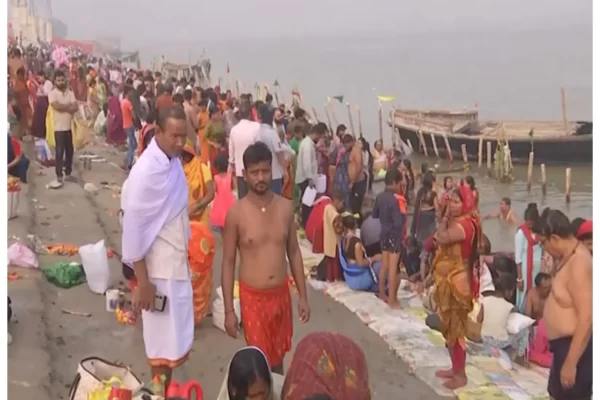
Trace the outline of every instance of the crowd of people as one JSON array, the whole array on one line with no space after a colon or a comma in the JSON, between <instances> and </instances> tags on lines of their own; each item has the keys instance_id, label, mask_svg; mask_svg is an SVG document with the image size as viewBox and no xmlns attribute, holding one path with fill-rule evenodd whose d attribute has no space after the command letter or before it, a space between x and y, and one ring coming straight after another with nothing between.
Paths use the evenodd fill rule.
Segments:
<instances>
[{"instance_id":1,"label":"crowd of people","mask_svg":"<svg viewBox=\"0 0 600 400\"><path fill-rule=\"evenodd\" d=\"M9 118L14 117L9 133L8 172L26 182L28 161L20 150L19 141L28 135L44 140L52 134L55 153L56 189L73 180L73 118L76 112L93 121L97 132L110 144L127 147L123 168L129 175L121 190L123 272L132 285L134 309L142 314L144 344L154 377L164 375L168 384L173 369L185 363L194 341L194 327L208 315L212 290L215 234L223 241L222 287L227 335L238 337L240 325L234 309L234 279L238 275L242 330L248 346L233 357L219 398L306 399L370 399L368 377L363 352L347 338L329 333L310 334L298 344L290 369L284 375L283 358L290 349L293 329L291 283L298 291L298 314L303 324L310 320L304 269L296 231L299 225L323 260L316 269L316 278L329 281L344 280L352 290L373 291L392 308L401 308L397 295L402 280L410 282L410 288L422 295L431 314L426 323L443 333L453 368L436 374L450 390L466 385L466 340L480 341L490 348L509 350L525 365L528 359L551 368L548 390L553 399L582 398L591 393L591 265L592 222L580 219L571 221L560 211L546 208L540 215L535 204L528 205L522 224L511 208L510 198L501 199L499 212L483 217L517 225L514 254L494 254L482 229L478 191L471 175L457 181L447 176L439 186L436 173L425 165L417 175L399 151L385 152L379 140L372 150L364 137L355 137L343 124L334 128L310 118L300 105L275 105L271 94L256 102L252 95L199 87L193 79L164 77L160 72L127 70L95 60L94 64L81 57L71 57L68 65L47 65L33 72L19 50L13 50L9 67ZM533 328L509 334L509 317L516 311L536 320ZM384 176L385 189L376 196L372 210L365 212L363 197L371 190L375 176ZM307 189L316 190L324 180L324 186L314 198L306 200ZM154 300L158 293L169 300L159 308Z\"/></svg>"}]
</instances>

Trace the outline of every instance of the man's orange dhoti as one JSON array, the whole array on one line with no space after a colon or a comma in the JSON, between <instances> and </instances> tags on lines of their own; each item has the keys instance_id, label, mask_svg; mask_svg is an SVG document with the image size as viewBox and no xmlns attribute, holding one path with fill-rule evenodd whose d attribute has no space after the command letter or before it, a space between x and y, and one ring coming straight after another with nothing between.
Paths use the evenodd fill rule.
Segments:
<instances>
[{"instance_id":1,"label":"man's orange dhoti","mask_svg":"<svg viewBox=\"0 0 600 400\"><path fill-rule=\"evenodd\" d=\"M247 345L256 346L264 352L271 367L276 367L282 365L285 354L291 350L293 327L293 320L291 304L291 297L287 280L278 287L270 289L256 289L246 284L240 280L239 285L242 324Z\"/></svg>"}]
</instances>

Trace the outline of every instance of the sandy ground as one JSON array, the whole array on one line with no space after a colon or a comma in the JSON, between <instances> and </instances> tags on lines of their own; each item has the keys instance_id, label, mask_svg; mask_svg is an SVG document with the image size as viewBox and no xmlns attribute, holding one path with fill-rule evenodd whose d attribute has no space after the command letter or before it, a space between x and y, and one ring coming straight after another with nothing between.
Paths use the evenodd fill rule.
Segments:
<instances>
[{"instance_id":1,"label":"sandy ground","mask_svg":"<svg viewBox=\"0 0 600 400\"><path fill-rule=\"evenodd\" d=\"M8 325L14 341L8 348L8 366L9 399L68 399L69 391L79 361L85 357L95 355L111 361L120 361L129 366L144 381L149 380L149 369L146 362L139 328L117 324L114 315L105 311L105 300L103 296L93 294L85 284L67 290L58 288L46 282L39 271L9 267L21 275L21 279L8 282L8 292L13 302L13 321ZM79 183L68 183L60 190L47 189L46 185L54 178L54 169L43 169L33 162L30 174L30 182L21 194L21 216L8 222L8 237L15 236L25 239L28 234L36 234L45 244L68 243L79 246L105 239L108 245L120 253L121 237L119 224L115 213L119 207L119 198L109 189L100 189L95 195L83 191L83 185L89 181L100 188L102 182L120 186L126 175L111 162L119 164L123 158L116 151L100 145L85 149L106 159L106 163L94 163L92 171L82 171L82 164L76 159L74 173L79 179ZM422 381L408 373L408 367L387 347L386 343L343 306L308 287L312 313L310 322L305 325L295 324L293 346L310 331L333 331L345 334L361 346L367 356L373 399L390 399L400 397L431 400L440 398ZM180 376L199 380L203 386L206 399L215 399L222 383L225 370L234 351L244 345L242 338L235 341L213 326L208 317L196 330L196 338L190 359ZM38 258L42 267L64 260L79 261L79 256L67 257L43 255ZM218 286L220 279L221 249L219 244L214 265L214 287ZM123 280L118 259L114 257L110 262L114 283ZM91 313L89 318L64 314L63 309ZM290 363L293 351L285 359L286 367Z\"/></svg>"}]
</instances>

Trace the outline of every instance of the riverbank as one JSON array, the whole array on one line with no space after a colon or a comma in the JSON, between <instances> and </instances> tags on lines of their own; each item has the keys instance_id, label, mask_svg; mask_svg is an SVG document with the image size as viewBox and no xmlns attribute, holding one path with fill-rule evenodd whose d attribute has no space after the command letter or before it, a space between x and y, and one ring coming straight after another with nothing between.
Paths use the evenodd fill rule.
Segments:
<instances>
[{"instance_id":1,"label":"riverbank","mask_svg":"<svg viewBox=\"0 0 600 400\"><path fill-rule=\"evenodd\" d=\"M105 312L105 300L103 296L92 294L86 283L67 290L50 285L42 276L40 271L11 267L21 278L8 283L8 294L12 297L14 321L8 325L14 341L8 348L9 380L9 398L66 399L79 362L84 357L94 355L113 361L117 360L129 366L144 381L149 381L149 371L145 357L139 328L118 324L113 313ZM117 167L122 161L123 155L112 148L99 144L88 146L85 151L96 155L106 162L93 163L92 171L83 171L76 155L75 171L80 183L67 183L60 191L45 188L54 178L54 170L31 163L30 180L21 196L21 216L8 222L8 237L15 236L25 240L28 234L34 235L45 244L67 243L79 246L105 239L108 246L120 253L121 233L116 212L119 208L119 197L116 192L125 178L124 172ZM353 339L363 350L367 358L373 399L385 400L397 397L401 393L413 399L432 400L441 398L423 382L409 372L409 366L399 358L380 337L345 307L319 291L309 288L309 299L312 311L310 322L305 325L295 324L293 345L311 331L332 331L342 333ZM216 398L230 359L234 352L245 344L242 339L231 339L212 325L211 319L207 318L196 330L196 338L190 359L185 368L185 379L198 379L203 385L206 399ZM79 261L79 257L39 255L39 261L42 268L59 261ZM222 247L218 239L214 268L214 288L219 287ZM121 263L114 256L109 262L114 283L122 282ZM86 183L92 183L98 190L95 195L82 189ZM63 309L92 314L88 317L64 314ZM285 359L284 365L289 365L293 351Z\"/></svg>"}]
</instances>

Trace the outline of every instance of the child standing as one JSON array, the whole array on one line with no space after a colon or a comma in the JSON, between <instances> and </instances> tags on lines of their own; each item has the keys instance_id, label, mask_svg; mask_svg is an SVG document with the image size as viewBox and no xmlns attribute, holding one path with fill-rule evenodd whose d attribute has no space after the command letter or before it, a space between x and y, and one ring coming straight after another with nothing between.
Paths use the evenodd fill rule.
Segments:
<instances>
[{"instance_id":1,"label":"child standing","mask_svg":"<svg viewBox=\"0 0 600 400\"><path fill-rule=\"evenodd\" d=\"M228 160L224 155L220 154L214 159L214 166L217 173L214 177L215 187L216 192L212 207L210 211L210 221L212 228L221 233L222 233L225 223L226 216L230 208L232 207L236 200L232 190L232 173L228 171Z\"/></svg>"},{"instance_id":2,"label":"child standing","mask_svg":"<svg viewBox=\"0 0 600 400\"><path fill-rule=\"evenodd\" d=\"M388 279L388 286L389 292L387 298L388 305L393 308L402 308L397 299L397 293L399 285L397 268L404 238L404 232L406 220L406 216L401 211L399 203L396 194L399 190L402 183L402 174L395 169L389 169L385 176L385 190L381 193L377 195L372 213L373 217L379 219L381 224L380 242L382 253L382 265L379 275L379 297L386 300L385 290L386 276Z\"/></svg>"}]
</instances>

